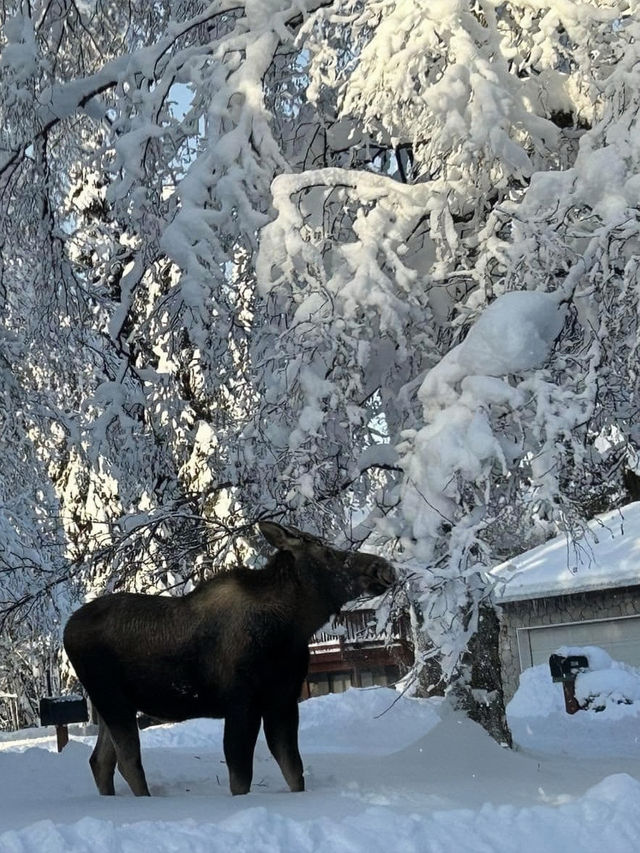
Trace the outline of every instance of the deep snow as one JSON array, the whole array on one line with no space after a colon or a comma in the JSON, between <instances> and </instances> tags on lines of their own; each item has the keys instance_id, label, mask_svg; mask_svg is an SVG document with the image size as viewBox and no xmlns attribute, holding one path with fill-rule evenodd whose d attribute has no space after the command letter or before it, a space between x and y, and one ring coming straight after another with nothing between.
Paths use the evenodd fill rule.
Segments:
<instances>
[{"instance_id":1,"label":"deep snow","mask_svg":"<svg viewBox=\"0 0 640 853\"><path fill-rule=\"evenodd\" d=\"M99 797L95 791L87 763L92 737L74 738L61 755L55 754L53 737L42 729L2 736L0 743L0 853L113 853L143 851L166 853L309 851L324 853L331 851L474 853L565 851L631 853L640 847L640 703L608 706L603 712L586 711L569 718L563 711L561 687L551 683L546 666L525 672L521 688L509 707L509 719L521 749L512 751L499 747L480 728L450 709L445 699L419 700L402 697L390 689L354 690L301 703L301 740L308 790L300 795L289 793L261 738L257 747L253 791L246 797L231 798L221 751L222 724L218 721L197 721L143 731L143 757L153 798L135 799L118 778L115 798ZM603 659L609 682L613 671Z\"/></svg>"}]
</instances>

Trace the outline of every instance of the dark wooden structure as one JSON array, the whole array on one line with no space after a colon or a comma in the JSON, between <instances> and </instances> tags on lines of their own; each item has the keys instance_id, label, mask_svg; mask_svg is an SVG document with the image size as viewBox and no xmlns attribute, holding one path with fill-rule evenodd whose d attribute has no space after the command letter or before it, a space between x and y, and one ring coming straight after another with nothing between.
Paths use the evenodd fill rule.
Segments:
<instances>
[{"instance_id":1,"label":"dark wooden structure","mask_svg":"<svg viewBox=\"0 0 640 853\"><path fill-rule=\"evenodd\" d=\"M303 686L302 698L342 692L350 687L390 686L403 676L413 663L413 646L409 639L408 619L405 615L397 619L385 633L377 632L375 611L371 609L345 610L332 621L332 631L316 633L310 642L310 658L308 674Z\"/></svg>"}]
</instances>

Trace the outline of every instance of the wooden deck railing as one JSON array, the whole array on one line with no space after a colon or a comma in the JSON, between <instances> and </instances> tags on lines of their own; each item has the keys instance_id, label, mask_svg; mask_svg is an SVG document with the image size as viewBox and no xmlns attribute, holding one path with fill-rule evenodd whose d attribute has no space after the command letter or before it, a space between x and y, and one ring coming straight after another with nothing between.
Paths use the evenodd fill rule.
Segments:
<instances>
[{"instance_id":1,"label":"wooden deck railing","mask_svg":"<svg viewBox=\"0 0 640 853\"><path fill-rule=\"evenodd\" d=\"M312 652L314 647L332 645L338 646L373 642L383 644L408 639L408 619L403 616L395 620L381 631L378 630L375 610L355 610L340 615L332 621L333 630L317 632L310 641L310 645Z\"/></svg>"}]
</instances>

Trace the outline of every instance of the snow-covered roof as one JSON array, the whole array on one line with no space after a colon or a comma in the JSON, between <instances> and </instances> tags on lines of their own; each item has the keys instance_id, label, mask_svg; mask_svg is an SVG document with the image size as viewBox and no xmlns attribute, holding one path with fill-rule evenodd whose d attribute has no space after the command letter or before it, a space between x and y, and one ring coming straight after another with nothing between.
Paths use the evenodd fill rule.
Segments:
<instances>
[{"instance_id":1,"label":"snow-covered roof","mask_svg":"<svg viewBox=\"0 0 640 853\"><path fill-rule=\"evenodd\" d=\"M634 585L640 585L640 502L635 502L619 510L612 511L597 517L588 523L589 534L574 543L568 536L561 535L491 569L488 576L495 582L495 600L502 603Z\"/></svg>"}]
</instances>

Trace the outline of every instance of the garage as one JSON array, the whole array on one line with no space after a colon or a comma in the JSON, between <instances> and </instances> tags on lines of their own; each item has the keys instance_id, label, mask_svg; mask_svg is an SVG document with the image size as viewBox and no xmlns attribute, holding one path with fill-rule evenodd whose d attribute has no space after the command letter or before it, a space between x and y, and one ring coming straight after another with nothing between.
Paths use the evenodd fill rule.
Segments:
<instances>
[{"instance_id":1,"label":"garage","mask_svg":"<svg viewBox=\"0 0 640 853\"><path fill-rule=\"evenodd\" d=\"M603 619L543 626L535 626L517 629L518 647L521 671L531 666L548 662L549 656L562 646L585 646L594 645L604 649L614 659L640 668L640 615L619 618Z\"/></svg>"},{"instance_id":2,"label":"garage","mask_svg":"<svg viewBox=\"0 0 640 853\"><path fill-rule=\"evenodd\" d=\"M495 567L489 573L500 615L500 656L504 694L507 702L518 688L520 673L529 667L547 662L550 655L562 646L597 646L603 648L613 659L640 668L640 501L602 515L589 522L582 538L576 542L566 536L558 536Z\"/></svg>"}]
</instances>

